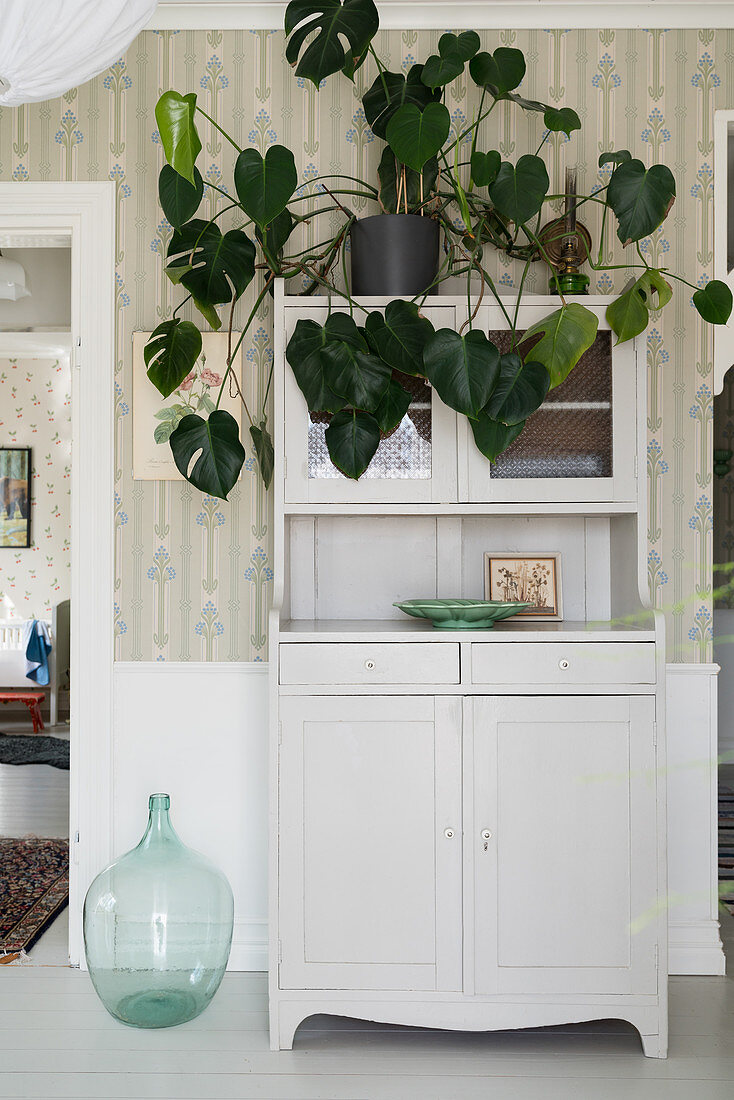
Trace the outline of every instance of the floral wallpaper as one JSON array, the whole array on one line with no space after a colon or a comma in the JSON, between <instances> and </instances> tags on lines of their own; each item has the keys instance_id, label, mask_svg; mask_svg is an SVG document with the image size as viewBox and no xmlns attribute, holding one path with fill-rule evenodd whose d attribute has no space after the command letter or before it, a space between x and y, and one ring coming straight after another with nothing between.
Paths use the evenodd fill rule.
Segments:
<instances>
[{"instance_id":1,"label":"floral wallpaper","mask_svg":"<svg viewBox=\"0 0 734 1100\"><path fill-rule=\"evenodd\" d=\"M32 447L31 548L0 548L0 618L51 618L52 606L70 596L70 485L71 463L71 381L69 364L55 359L34 359L0 358L0 446Z\"/></svg>"},{"instance_id":2,"label":"floral wallpaper","mask_svg":"<svg viewBox=\"0 0 734 1100\"><path fill-rule=\"evenodd\" d=\"M114 504L117 528L116 651L119 660L262 660L266 652L266 616L272 581L269 501L258 480L251 454L240 483L226 503L205 497L185 483L133 481L131 474L131 332L151 329L170 314L176 291L167 284L160 261L172 232L157 204L157 173L163 160L153 111L158 94L169 87L198 93L202 107L240 142L264 150L276 140L293 148L305 188L319 171L374 175L380 152L356 97L375 74L367 64L357 74L355 88L345 79L330 79L321 90L294 78L283 57L284 39L279 31L145 32L107 73L59 100L0 111L0 179L112 179L117 198L116 490ZM506 44L523 48L529 64L524 89L579 110L584 136L556 134L546 147L549 174L558 188L566 163L578 166L580 191L599 185L609 170L596 168L600 151L627 147L644 159L661 158L677 176L678 199L666 223L642 245L651 262L683 268L703 285L712 269L713 108L729 105L727 89L734 87L734 33L710 30L554 30L481 32L484 49ZM649 379L648 452L648 572L655 603L666 610L670 660L707 662L711 655L712 466L712 339L690 307L687 293L679 290L665 313L654 318L647 337ZM486 123L486 144L513 158L538 145L541 120L502 105ZM434 47L440 32L383 32L375 45L391 69L406 68ZM265 300L246 352L251 396L262 394L272 354L270 302ZM200 166L206 180L227 186L234 151L211 126L203 124ZM456 128L477 108L472 84L459 80L450 86L448 102ZM511 287L517 275L513 263L496 261L501 284ZM616 284L606 274L591 289L603 293L622 288L620 272ZM538 265L529 289L545 289L546 274ZM204 201L212 213L224 199L212 191ZM241 306L249 310L258 288L253 285ZM610 241L608 260L620 254Z\"/></svg>"}]
</instances>

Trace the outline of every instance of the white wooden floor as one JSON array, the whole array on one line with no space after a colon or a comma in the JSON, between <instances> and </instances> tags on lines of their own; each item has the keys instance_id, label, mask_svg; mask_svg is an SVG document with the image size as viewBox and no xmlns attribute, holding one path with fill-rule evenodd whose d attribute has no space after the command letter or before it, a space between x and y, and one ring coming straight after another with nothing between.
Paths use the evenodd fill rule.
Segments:
<instances>
[{"instance_id":1,"label":"white wooden floor","mask_svg":"<svg viewBox=\"0 0 734 1100\"><path fill-rule=\"evenodd\" d=\"M66 923L60 918L31 951L31 964L0 966L0 1098L95 1100L248 1100L548 1100L734 1100L734 920L726 917L723 928L733 966L727 978L672 978L670 993L670 1057L664 1061L643 1058L637 1033L628 1025L615 1021L520 1032L462 1034L393 1027L324 1017L308 1020L298 1032L294 1052L269 1052L265 975L229 973L210 1008L192 1023L163 1031L136 1031L114 1021L97 1001L87 974L57 965L65 956ZM36 832L43 835L65 835L68 773L40 766L13 768L0 766L0 833Z\"/></svg>"}]
</instances>

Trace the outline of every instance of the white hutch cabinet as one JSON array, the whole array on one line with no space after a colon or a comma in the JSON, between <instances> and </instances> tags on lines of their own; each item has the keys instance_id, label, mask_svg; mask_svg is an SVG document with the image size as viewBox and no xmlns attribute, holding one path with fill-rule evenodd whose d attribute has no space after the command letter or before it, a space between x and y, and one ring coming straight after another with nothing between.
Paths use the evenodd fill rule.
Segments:
<instances>
[{"instance_id":1,"label":"white hutch cabinet","mask_svg":"<svg viewBox=\"0 0 734 1100\"><path fill-rule=\"evenodd\" d=\"M665 908L664 649L661 615L648 606L644 539L645 361L634 344L614 348L604 321L605 298L583 299L600 317L599 338L567 381L552 392L518 439L492 468L474 447L467 425L416 379L415 400L398 431L382 441L371 467L358 483L345 479L330 466L318 417L311 417L285 359L285 346L298 318L325 319L325 299L286 297L278 283L275 300L275 599L270 621L271 771L270 1019L272 1047L289 1049L299 1023L312 1014L329 1013L387 1022L479 1031L608 1018L627 1019L639 1030L646 1055L664 1057L667 1049L667 925ZM442 631L402 615L392 602L413 597L483 597L483 552L561 552L565 620L542 623L507 620L490 631ZM467 314L464 300L429 297L424 308L436 327L460 326ZM531 298L519 313L523 328L558 305L555 298ZM498 311L482 305L474 325L499 333ZM388 299L361 303L374 310Z\"/></svg>"}]
</instances>

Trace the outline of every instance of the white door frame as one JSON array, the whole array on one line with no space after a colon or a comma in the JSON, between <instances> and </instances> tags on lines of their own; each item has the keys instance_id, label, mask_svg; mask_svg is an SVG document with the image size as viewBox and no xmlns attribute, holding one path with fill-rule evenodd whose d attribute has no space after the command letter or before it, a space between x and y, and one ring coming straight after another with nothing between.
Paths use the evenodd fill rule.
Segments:
<instances>
[{"instance_id":1,"label":"white door frame","mask_svg":"<svg viewBox=\"0 0 734 1100\"><path fill-rule=\"evenodd\" d=\"M0 182L0 235L69 235L71 243L72 430L71 525L71 664L72 686L70 798L70 964L83 965L82 934L82 903L91 879L112 857L112 747L114 628L113 602L114 588L114 359L115 337L114 294L115 253L114 182Z\"/></svg>"}]
</instances>

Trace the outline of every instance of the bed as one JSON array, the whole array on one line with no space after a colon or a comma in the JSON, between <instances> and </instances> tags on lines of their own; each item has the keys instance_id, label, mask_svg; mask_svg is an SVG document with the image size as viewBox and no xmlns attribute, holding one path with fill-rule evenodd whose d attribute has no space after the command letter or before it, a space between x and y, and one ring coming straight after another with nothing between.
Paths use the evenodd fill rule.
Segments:
<instances>
[{"instance_id":1,"label":"bed","mask_svg":"<svg viewBox=\"0 0 734 1100\"><path fill-rule=\"evenodd\" d=\"M39 689L49 694L50 704L49 720L52 726L58 723L59 691L68 685L70 657L70 600L63 600L53 608L51 622L46 621L51 637L52 649L49 659L49 685L44 688L39 685ZM22 643L24 620L16 619L0 619L0 689L30 689L36 684L25 676L25 655Z\"/></svg>"}]
</instances>

